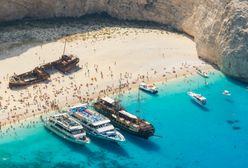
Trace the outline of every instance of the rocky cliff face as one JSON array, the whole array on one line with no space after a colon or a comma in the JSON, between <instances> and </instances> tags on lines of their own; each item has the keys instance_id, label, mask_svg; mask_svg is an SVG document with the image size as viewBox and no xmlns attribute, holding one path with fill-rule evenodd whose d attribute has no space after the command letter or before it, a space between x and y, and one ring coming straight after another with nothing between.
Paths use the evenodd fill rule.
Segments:
<instances>
[{"instance_id":1,"label":"rocky cliff face","mask_svg":"<svg viewBox=\"0 0 248 168\"><path fill-rule=\"evenodd\" d=\"M248 82L248 11L248 0L0 0L0 21L6 21L25 18L41 18L60 17L71 16L76 17L91 13L106 12L110 15L121 19L140 20L153 21L174 26L175 27L194 37L196 43L199 56L206 60L218 65L223 72L231 76L235 77Z\"/></svg>"}]
</instances>

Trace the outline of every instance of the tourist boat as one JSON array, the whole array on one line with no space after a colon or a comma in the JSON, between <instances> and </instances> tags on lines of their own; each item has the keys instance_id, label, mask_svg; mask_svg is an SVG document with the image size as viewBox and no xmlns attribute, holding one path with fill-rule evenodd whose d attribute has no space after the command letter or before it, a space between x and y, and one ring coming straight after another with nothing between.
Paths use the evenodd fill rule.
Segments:
<instances>
[{"instance_id":1,"label":"tourist boat","mask_svg":"<svg viewBox=\"0 0 248 168\"><path fill-rule=\"evenodd\" d=\"M105 98L99 98L94 104L94 108L100 113L108 117L115 126L128 132L143 138L148 139L149 137L154 135L155 130L152 124L144 120L139 118L136 116L125 111L118 101L116 101L108 97L103 97Z\"/></svg>"},{"instance_id":2,"label":"tourist boat","mask_svg":"<svg viewBox=\"0 0 248 168\"><path fill-rule=\"evenodd\" d=\"M193 100L197 103L201 105L205 105L207 101L207 99L203 96L199 94L193 92L189 92L187 93L192 99Z\"/></svg>"},{"instance_id":3,"label":"tourist boat","mask_svg":"<svg viewBox=\"0 0 248 168\"><path fill-rule=\"evenodd\" d=\"M88 134L93 136L99 138L119 143L119 142L123 142L125 141L125 137L119 132L118 132L110 122L110 120L101 114L95 111L91 110L87 108L87 104L83 104L75 106L74 106L70 108L70 115L76 119L76 120L82 124Z\"/></svg>"},{"instance_id":4,"label":"tourist boat","mask_svg":"<svg viewBox=\"0 0 248 168\"><path fill-rule=\"evenodd\" d=\"M86 133L82 125L73 118L66 113L61 113L49 117L48 119L44 120L44 126L51 131L57 135L65 139L74 143L81 144L83 144L90 143L90 139L86 136Z\"/></svg>"},{"instance_id":5,"label":"tourist boat","mask_svg":"<svg viewBox=\"0 0 248 168\"><path fill-rule=\"evenodd\" d=\"M141 84L140 82L139 89L149 93L154 94L158 93L157 87L153 84L151 85L152 84L147 84L143 82Z\"/></svg>"},{"instance_id":6,"label":"tourist boat","mask_svg":"<svg viewBox=\"0 0 248 168\"><path fill-rule=\"evenodd\" d=\"M231 96L231 94L228 90L224 90L222 94L226 96Z\"/></svg>"},{"instance_id":7,"label":"tourist boat","mask_svg":"<svg viewBox=\"0 0 248 168\"><path fill-rule=\"evenodd\" d=\"M209 76L207 72L205 72L198 68L196 68L197 73L203 77L206 78L210 77Z\"/></svg>"}]
</instances>

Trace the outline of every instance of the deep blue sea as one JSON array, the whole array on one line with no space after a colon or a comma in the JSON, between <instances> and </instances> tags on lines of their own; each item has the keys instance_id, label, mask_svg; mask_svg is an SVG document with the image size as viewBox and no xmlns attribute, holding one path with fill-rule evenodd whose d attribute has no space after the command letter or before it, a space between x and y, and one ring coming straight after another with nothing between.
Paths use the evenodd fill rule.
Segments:
<instances>
[{"instance_id":1,"label":"deep blue sea","mask_svg":"<svg viewBox=\"0 0 248 168\"><path fill-rule=\"evenodd\" d=\"M127 110L140 116L151 122L155 127L157 136L146 140L122 132L127 140L125 144L118 145L102 140L91 138L92 142L88 145L82 146L70 143L52 134L39 124L31 128L17 128L15 132L11 131L0 138L0 168L9 168L20 167L29 168L50 167L67 168L71 167L75 168L79 167L96 168L117 168L121 167L130 168L235 168L244 168L248 167L248 90L245 85L227 78L219 72L212 73L207 81L209 85L205 85L205 80L201 77L197 75L184 79L180 79L158 85L160 93L155 96L141 92L141 112L135 112L138 106L137 101L137 90L122 96L122 103ZM202 108L190 100L186 92L190 90L203 94L208 100L206 107ZM232 97L227 97L221 94L226 89L232 93Z\"/></svg>"}]
</instances>

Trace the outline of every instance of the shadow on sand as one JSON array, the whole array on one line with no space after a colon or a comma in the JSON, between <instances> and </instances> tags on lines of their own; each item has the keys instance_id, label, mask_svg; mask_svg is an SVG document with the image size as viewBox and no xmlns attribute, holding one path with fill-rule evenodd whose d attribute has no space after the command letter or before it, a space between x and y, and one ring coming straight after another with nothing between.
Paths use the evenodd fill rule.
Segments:
<instances>
[{"instance_id":1,"label":"shadow on sand","mask_svg":"<svg viewBox=\"0 0 248 168\"><path fill-rule=\"evenodd\" d=\"M15 21L7 22L0 23L0 60L12 57L19 55L23 53L29 49L36 46L41 46L48 43L56 41L64 37L80 33L84 33L96 31L108 27L133 28L140 28L153 29L179 33L192 39L190 36L168 25L164 25L152 22L138 21L130 21L120 20L112 17L105 13L95 14L85 15L81 17L74 18L70 17L64 18L53 18L49 19L37 20L24 19L19 21Z\"/></svg>"}]
</instances>

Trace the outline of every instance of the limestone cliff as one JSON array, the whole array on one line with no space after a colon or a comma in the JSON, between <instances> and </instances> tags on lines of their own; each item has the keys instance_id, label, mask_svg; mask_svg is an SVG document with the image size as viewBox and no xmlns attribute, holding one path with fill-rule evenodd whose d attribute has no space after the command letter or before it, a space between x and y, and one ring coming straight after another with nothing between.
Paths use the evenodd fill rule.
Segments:
<instances>
[{"instance_id":1,"label":"limestone cliff","mask_svg":"<svg viewBox=\"0 0 248 168\"><path fill-rule=\"evenodd\" d=\"M248 81L248 23L248 0L0 0L0 21L6 21L27 18L41 18L60 17L71 16L76 17L91 13L106 12L111 16L123 19L153 21L174 26L175 27L194 37L196 43L199 56L206 60L218 65L223 72L229 75L243 80Z\"/></svg>"}]
</instances>

